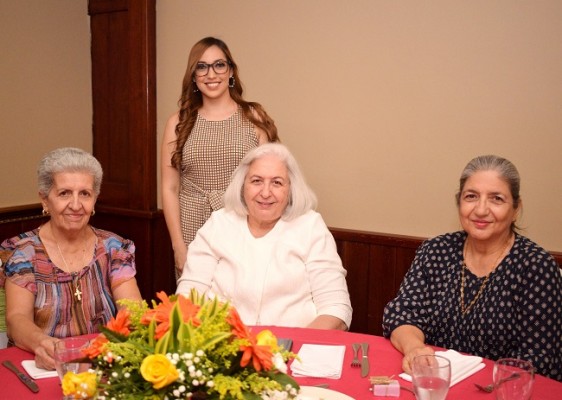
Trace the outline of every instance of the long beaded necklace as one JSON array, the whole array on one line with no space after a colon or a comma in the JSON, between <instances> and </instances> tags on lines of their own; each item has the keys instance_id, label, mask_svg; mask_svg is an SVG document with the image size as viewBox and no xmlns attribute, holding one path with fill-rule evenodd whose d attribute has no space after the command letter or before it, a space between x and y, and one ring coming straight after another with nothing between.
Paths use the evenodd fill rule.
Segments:
<instances>
[{"instance_id":1,"label":"long beaded necklace","mask_svg":"<svg viewBox=\"0 0 562 400\"><path fill-rule=\"evenodd\" d=\"M482 293L486 285L491 274L500 261L500 259L505 252L509 245L511 237L511 234L507 240L505 245L492 265L492 269L485 277L476 295L470 303L465 307L464 300L465 273L465 269L469 269L468 268L465 262L466 254L466 245L463 253L463 257L461 271L461 279L460 298L461 310L463 315L467 313L473 306L477 301Z\"/></svg>"},{"instance_id":2,"label":"long beaded necklace","mask_svg":"<svg viewBox=\"0 0 562 400\"><path fill-rule=\"evenodd\" d=\"M80 288L79 273L73 273L70 269L66 260L62 252L57 239L51 229L52 234L60 256L66 268L65 272L69 273L72 277L73 294L77 301L80 302L82 298L82 292ZM85 264L86 245L83 249L82 252L81 267Z\"/></svg>"}]
</instances>

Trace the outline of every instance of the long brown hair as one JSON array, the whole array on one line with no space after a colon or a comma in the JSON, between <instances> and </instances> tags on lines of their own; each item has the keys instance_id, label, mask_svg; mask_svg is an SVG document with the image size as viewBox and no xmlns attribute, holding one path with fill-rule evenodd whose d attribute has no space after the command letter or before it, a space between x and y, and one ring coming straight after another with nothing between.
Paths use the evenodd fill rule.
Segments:
<instances>
[{"instance_id":1,"label":"long brown hair","mask_svg":"<svg viewBox=\"0 0 562 400\"><path fill-rule=\"evenodd\" d=\"M206 37L197 42L192 48L189 55L187 68L183 79L181 96L178 103L179 107L179 121L175 129L177 138L174 152L171 159L173 167L180 170L183 147L194 126L197 117L198 109L203 105L202 94L198 90L193 78L196 65L205 51L212 46L217 46L224 53L232 71L232 75L234 79L234 86L229 88L231 98L242 108L243 114L251 123L265 131L270 142L275 142L279 141L276 127L273 121L259 103L245 101L242 96L243 90L242 86L238 73L238 68L232 57L230 50L222 40L212 37Z\"/></svg>"}]
</instances>

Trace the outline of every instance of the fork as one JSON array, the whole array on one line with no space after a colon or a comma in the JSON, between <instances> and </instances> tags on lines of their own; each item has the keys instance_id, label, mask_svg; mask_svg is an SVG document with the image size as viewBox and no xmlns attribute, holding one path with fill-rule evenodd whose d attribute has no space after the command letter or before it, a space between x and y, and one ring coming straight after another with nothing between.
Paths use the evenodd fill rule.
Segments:
<instances>
[{"instance_id":1,"label":"fork","mask_svg":"<svg viewBox=\"0 0 562 400\"><path fill-rule=\"evenodd\" d=\"M484 392L488 393L492 393L496 387L497 387L505 382L518 379L520 376L520 374L515 372L505 378L498 380L500 381L496 384L492 383L488 385L485 386L475 383L474 384L478 389Z\"/></svg>"},{"instance_id":2,"label":"fork","mask_svg":"<svg viewBox=\"0 0 562 400\"><path fill-rule=\"evenodd\" d=\"M358 367L361 365L359 360L358 353L360 346L358 343L353 343L352 346L354 353L353 359L351 363L351 366L354 367Z\"/></svg>"}]
</instances>

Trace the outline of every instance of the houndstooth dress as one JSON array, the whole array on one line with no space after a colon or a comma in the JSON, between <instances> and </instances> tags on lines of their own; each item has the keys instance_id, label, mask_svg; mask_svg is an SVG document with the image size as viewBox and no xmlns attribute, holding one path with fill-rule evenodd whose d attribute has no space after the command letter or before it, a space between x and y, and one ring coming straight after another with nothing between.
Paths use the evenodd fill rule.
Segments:
<instances>
[{"instance_id":1,"label":"houndstooth dress","mask_svg":"<svg viewBox=\"0 0 562 400\"><path fill-rule=\"evenodd\" d=\"M247 152L259 144L254 125L244 116L240 106L235 113L226 120L218 121L209 121L198 115L196 122L183 148L181 170L181 185L179 197L181 226L184 241L188 246L194 238L197 231L206 221L212 212L223 207L223 194L230 181L232 173Z\"/></svg>"}]
</instances>

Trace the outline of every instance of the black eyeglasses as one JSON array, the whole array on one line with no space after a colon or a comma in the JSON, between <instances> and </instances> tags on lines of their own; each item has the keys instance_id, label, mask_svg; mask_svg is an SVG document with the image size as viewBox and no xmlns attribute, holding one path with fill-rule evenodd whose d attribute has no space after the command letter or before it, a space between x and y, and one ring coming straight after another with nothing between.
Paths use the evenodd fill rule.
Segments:
<instances>
[{"instance_id":1,"label":"black eyeglasses","mask_svg":"<svg viewBox=\"0 0 562 400\"><path fill-rule=\"evenodd\" d=\"M228 61L222 60L218 60L210 64L202 62L198 62L195 68L195 75L201 77L207 75L211 66L216 74L222 74L227 72L230 65Z\"/></svg>"}]
</instances>

